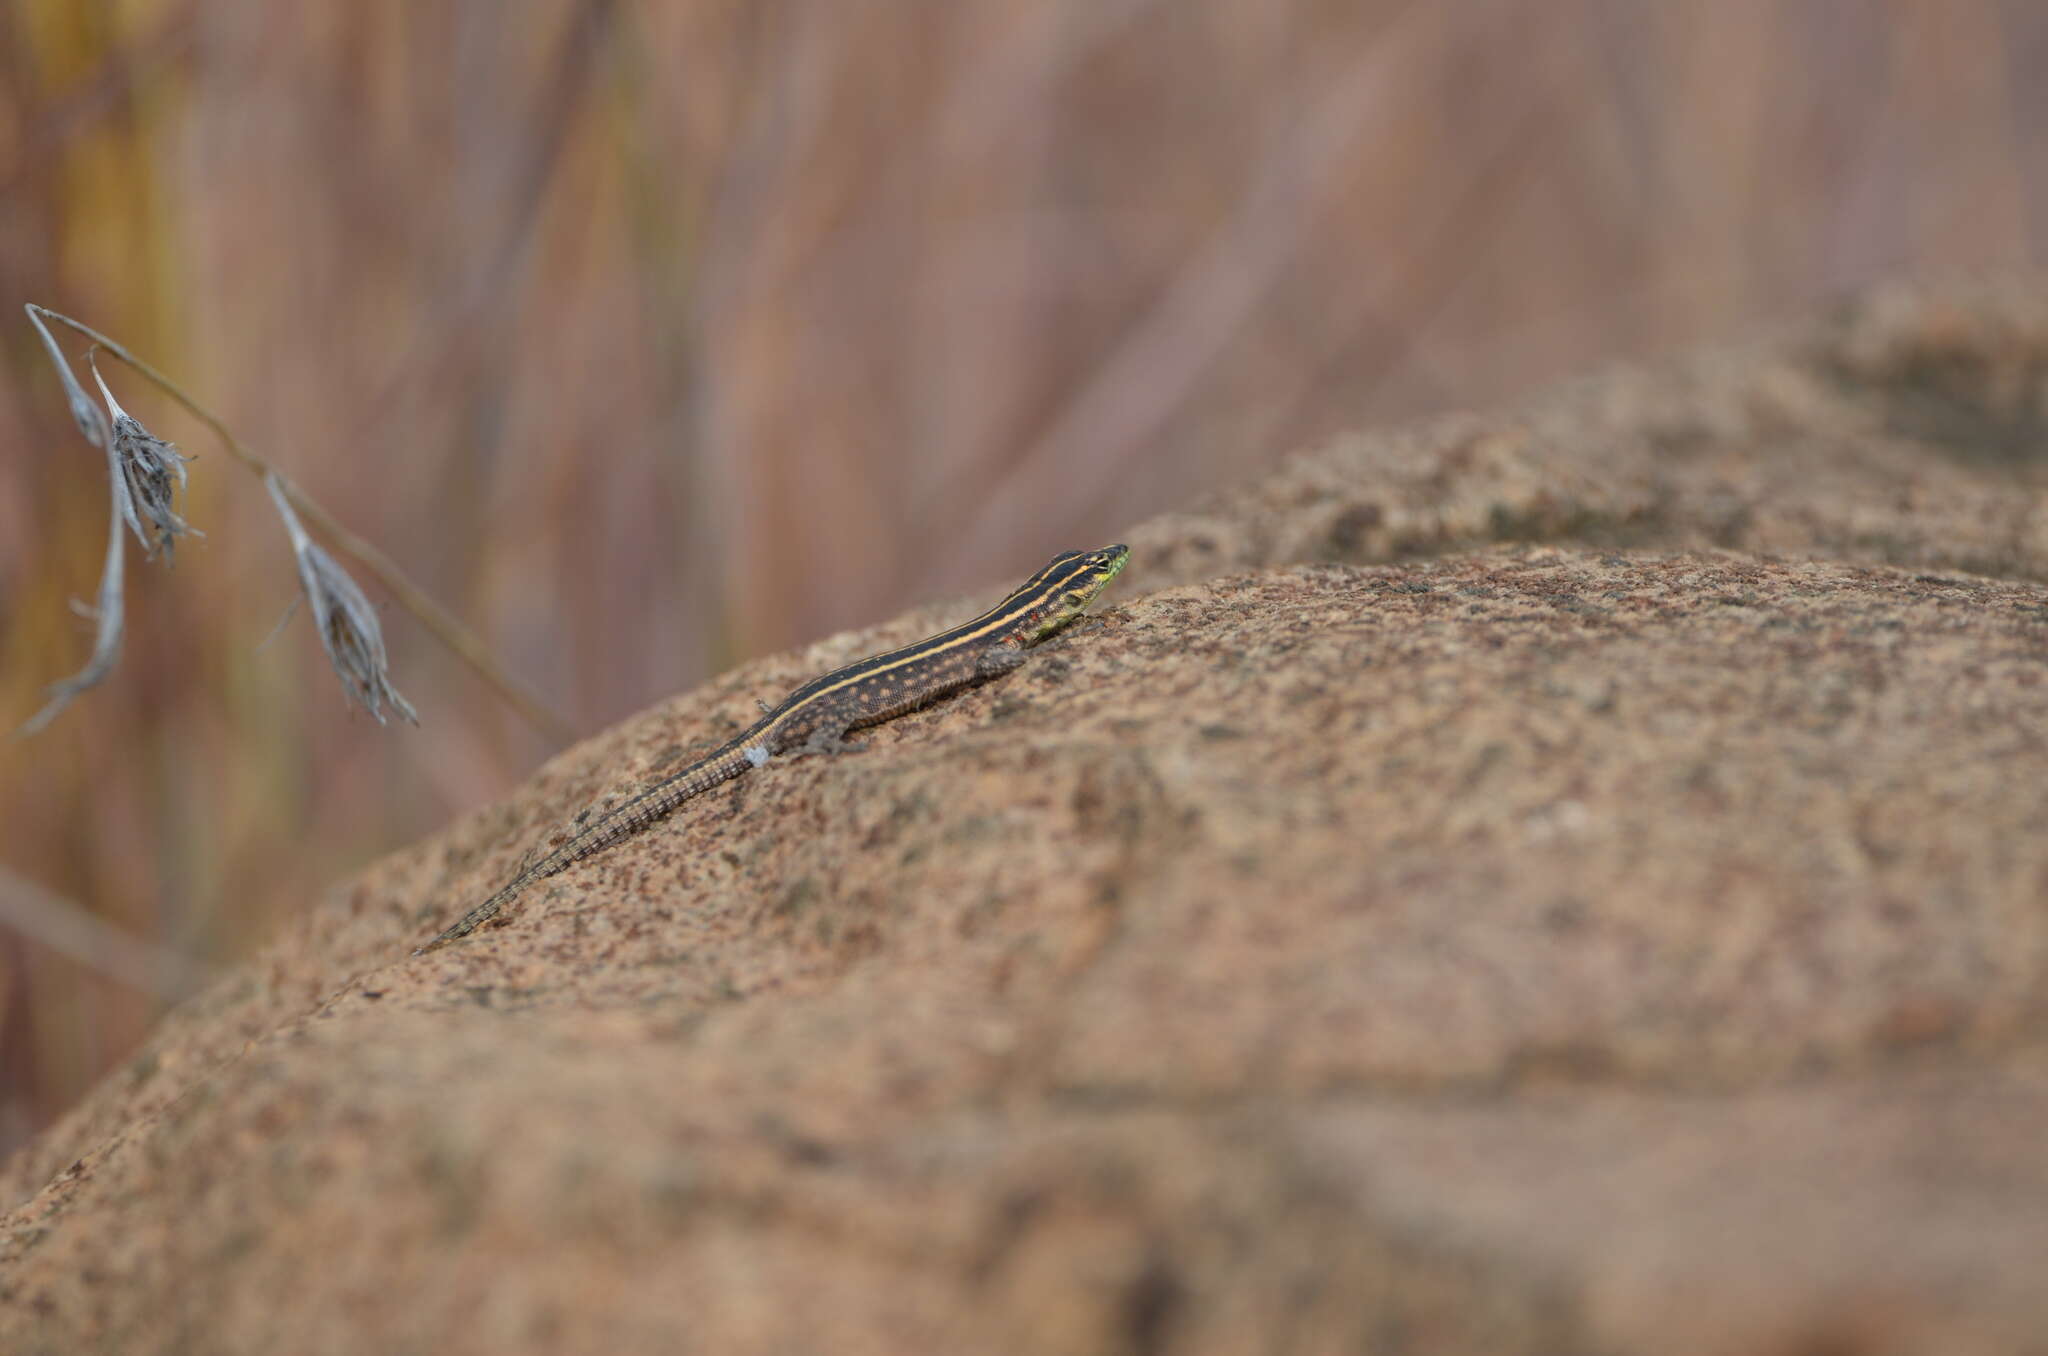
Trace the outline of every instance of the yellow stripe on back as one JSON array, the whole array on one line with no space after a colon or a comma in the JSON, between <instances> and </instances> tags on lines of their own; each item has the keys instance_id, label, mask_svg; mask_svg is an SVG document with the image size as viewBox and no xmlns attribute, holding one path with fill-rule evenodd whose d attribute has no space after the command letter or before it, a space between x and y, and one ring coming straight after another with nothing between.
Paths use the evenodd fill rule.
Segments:
<instances>
[{"instance_id":1,"label":"yellow stripe on back","mask_svg":"<svg viewBox=\"0 0 2048 1356\"><path fill-rule=\"evenodd\" d=\"M1087 552L1064 552L989 611L965 623L920 642L861 661L816 680L796 690L774 714L741 737L749 744L765 740L776 728L805 709L848 688L957 647L974 647L1059 597L1097 569Z\"/></svg>"}]
</instances>

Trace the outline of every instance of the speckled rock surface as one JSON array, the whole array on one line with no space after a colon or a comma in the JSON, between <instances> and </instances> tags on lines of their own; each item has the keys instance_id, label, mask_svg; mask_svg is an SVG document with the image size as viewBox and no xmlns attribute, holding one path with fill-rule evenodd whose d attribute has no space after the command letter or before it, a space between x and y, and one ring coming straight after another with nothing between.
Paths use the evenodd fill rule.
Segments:
<instances>
[{"instance_id":1,"label":"speckled rock surface","mask_svg":"<svg viewBox=\"0 0 2048 1356\"><path fill-rule=\"evenodd\" d=\"M1103 620L1000 682L873 731L863 755L772 765L536 889L471 944L407 958L572 813L673 766L747 719L753 698L957 615L947 607L746 668L562 755L520 793L309 904L307 925L166 1021L146 1050L0 1176L0 1351L1269 1351L1953 1353L2048 1351L2048 502L2048 283L1975 293L1894 294L1747 347L1583 383L1501 416L1462 416L1321 448L1255 485L1135 529L1136 557Z\"/></svg>"}]
</instances>

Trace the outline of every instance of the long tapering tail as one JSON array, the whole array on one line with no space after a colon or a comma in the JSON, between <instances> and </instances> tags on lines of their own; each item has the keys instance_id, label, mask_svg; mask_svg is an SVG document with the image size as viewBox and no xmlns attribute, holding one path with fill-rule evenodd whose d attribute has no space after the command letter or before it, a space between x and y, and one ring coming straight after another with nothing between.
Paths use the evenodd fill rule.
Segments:
<instances>
[{"instance_id":1,"label":"long tapering tail","mask_svg":"<svg viewBox=\"0 0 2048 1356\"><path fill-rule=\"evenodd\" d=\"M552 875L630 835L675 809L679 804L765 761L765 753L751 752L736 741L678 773L645 789L607 811L538 861L518 872L508 883L436 937L413 951L414 957L434 951L473 932L532 883Z\"/></svg>"}]
</instances>

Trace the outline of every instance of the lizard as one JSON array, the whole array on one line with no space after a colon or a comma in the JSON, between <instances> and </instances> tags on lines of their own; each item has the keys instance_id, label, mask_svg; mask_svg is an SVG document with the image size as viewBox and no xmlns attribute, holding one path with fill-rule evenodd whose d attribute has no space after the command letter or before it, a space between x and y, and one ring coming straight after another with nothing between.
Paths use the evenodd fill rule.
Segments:
<instances>
[{"instance_id":1,"label":"lizard","mask_svg":"<svg viewBox=\"0 0 2048 1356\"><path fill-rule=\"evenodd\" d=\"M469 935L529 886L607 848L673 812L685 802L776 758L841 751L846 733L891 719L966 687L1008 672L1025 661L1027 650L1069 626L1122 570L1130 557L1126 545L1112 544L1096 550L1061 552L987 612L926 639L856 661L805 683L772 707L761 703L763 714L754 724L695 762L647 786L576 829L554 849L522 868L502 888L412 954L423 955Z\"/></svg>"}]
</instances>

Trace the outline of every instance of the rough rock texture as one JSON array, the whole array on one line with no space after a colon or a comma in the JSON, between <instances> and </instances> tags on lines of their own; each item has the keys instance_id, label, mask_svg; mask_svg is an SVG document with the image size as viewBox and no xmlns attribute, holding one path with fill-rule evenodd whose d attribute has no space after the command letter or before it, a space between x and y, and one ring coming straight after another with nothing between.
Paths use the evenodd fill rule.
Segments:
<instances>
[{"instance_id":1,"label":"rough rock texture","mask_svg":"<svg viewBox=\"0 0 2048 1356\"><path fill-rule=\"evenodd\" d=\"M1100 625L1000 682L874 731L863 755L771 765L537 889L477 941L415 961L405 952L486 892L570 814L685 759L747 718L753 698L957 615L946 608L750 667L562 755L520 794L308 905L305 926L165 1022L150 1047L0 1176L0 1350L706 1351L1974 1353L2048 1351L2048 354L2048 282L1886 297L1754 345L1577 385L1506 416L1463 416L1324 448L1254 486L1136 530L1137 557Z\"/></svg>"}]
</instances>

